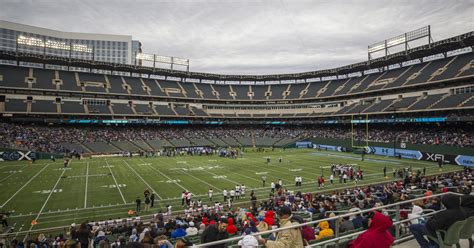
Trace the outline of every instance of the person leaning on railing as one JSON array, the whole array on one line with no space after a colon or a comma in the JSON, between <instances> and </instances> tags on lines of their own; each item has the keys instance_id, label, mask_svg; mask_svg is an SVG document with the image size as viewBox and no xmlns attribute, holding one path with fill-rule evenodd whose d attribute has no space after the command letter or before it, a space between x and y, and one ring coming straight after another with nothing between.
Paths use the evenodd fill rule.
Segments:
<instances>
[{"instance_id":1,"label":"person leaning on railing","mask_svg":"<svg viewBox=\"0 0 474 248\"><path fill-rule=\"evenodd\" d=\"M414 224L410 226L410 229L421 248L425 248L438 247L438 246L434 241L430 240L426 240L422 235L428 235L436 237L436 230L446 230L453 224L458 221L466 219L466 212L461 208L459 196L454 195L446 195L441 198L441 202L447 209L438 213L437 213L430 218L425 224Z\"/></svg>"}]
</instances>

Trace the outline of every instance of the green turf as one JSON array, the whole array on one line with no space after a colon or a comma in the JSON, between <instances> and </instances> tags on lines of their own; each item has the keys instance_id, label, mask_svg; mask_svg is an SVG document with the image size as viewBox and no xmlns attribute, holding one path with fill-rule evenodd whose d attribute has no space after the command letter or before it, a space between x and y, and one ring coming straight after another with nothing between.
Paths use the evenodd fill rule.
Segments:
<instances>
[{"instance_id":1,"label":"green turf","mask_svg":"<svg viewBox=\"0 0 474 248\"><path fill-rule=\"evenodd\" d=\"M144 188L150 188L159 195L153 209L148 214L155 213L169 204L173 205L173 212L182 210L180 197L183 190L188 190L196 195L193 199L201 199L207 202L207 191L211 186L214 190L216 199L222 202L221 189L232 189L237 183L247 185L247 199L240 201L249 202L248 197L251 190L255 189L258 200L268 197L270 182L282 178L284 186L294 191L294 176L303 176L303 186L298 189L304 192L318 192L315 181L321 173L320 167L324 167L324 175L329 176L329 167L332 162L358 164L365 172L365 177L359 184L377 183L392 179L383 179L383 167L387 166L388 175L391 176L392 167L407 167L411 165L414 169L426 167L428 174L439 173L437 165L433 163L410 160L402 160L373 156L366 156L366 161L360 162L360 155L345 153L320 152L310 149L288 149L284 151L278 149L273 152L246 152L243 158L233 159L210 156L195 156L148 158L141 157L127 158L104 158L73 160L69 169L63 170L62 161L37 160L32 166L27 161L11 162L3 162L0 166L0 204L4 205L3 210L15 210L14 214L9 218L10 224L15 225L15 231L24 231L50 227L62 226L89 220L103 220L127 217L127 209L134 209L134 202L137 196L143 197ZM353 186L353 183L339 184L337 179L334 185L327 185L326 190ZM442 172L460 170L459 166L445 165ZM267 188L262 188L261 173L267 173ZM273 158L271 164L266 164L266 156ZM29 223L36 218L39 224L33 226ZM284 157L282 163L277 162L280 156Z\"/></svg>"}]
</instances>

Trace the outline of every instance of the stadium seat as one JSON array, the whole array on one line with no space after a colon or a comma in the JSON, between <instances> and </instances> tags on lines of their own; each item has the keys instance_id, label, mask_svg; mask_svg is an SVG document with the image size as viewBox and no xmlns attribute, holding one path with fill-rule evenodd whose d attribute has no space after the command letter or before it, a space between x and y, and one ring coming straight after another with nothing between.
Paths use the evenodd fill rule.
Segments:
<instances>
[{"instance_id":1,"label":"stadium seat","mask_svg":"<svg viewBox=\"0 0 474 248\"><path fill-rule=\"evenodd\" d=\"M467 222L467 220L462 220L464 221L458 221L453 224L449 227L447 231L441 230L436 230L437 237L433 237L429 235L427 235L427 237L435 242L442 247L456 245L457 248L461 247L459 243L460 239L461 232ZM443 240L442 234L444 235L444 239Z\"/></svg>"},{"instance_id":2,"label":"stadium seat","mask_svg":"<svg viewBox=\"0 0 474 248\"><path fill-rule=\"evenodd\" d=\"M467 221L463 228L461 229L460 238L461 239L468 239L469 241L469 248L473 248L474 246L473 240L472 237L474 234L474 216L470 216L466 221Z\"/></svg>"}]
</instances>

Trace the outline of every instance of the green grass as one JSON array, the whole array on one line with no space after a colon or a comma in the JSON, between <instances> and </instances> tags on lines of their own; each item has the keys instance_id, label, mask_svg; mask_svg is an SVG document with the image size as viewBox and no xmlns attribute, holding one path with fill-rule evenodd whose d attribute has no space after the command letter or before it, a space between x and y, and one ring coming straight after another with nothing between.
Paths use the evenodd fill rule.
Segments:
<instances>
[{"instance_id":1,"label":"green grass","mask_svg":"<svg viewBox=\"0 0 474 248\"><path fill-rule=\"evenodd\" d=\"M0 163L0 203L6 211L15 211L9 219L11 225L15 225L15 231L22 231L61 226L92 220L96 221L126 217L128 209L134 209L134 202L137 196L143 197L144 188L150 188L158 194L155 206L148 214L155 213L169 204L173 205L173 211L182 211L180 196L184 188L196 195L193 199L201 199L207 203L207 191L211 186L214 190L216 199L222 202L221 189L232 189L237 183L247 185L247 199L240 201L248 203L248 195L254 188L260 201L268 196L270 182L282 178L284 186L294 191L294 176L303 176L303 186L298 189L304 192L318 192L315 180L321 173L320 167L324 167L324 175L329 175L329 167L332 162L357 164L365 171L365 177L359 184L369 184L392 180L383 178L383 167L387 166L387 174L391 176L392 167L407 167L411 165L414 169L426 167L428 174L440 173L436 164L421 161L392 159L378 156L366 156L366 161L360 161L360 155L344 153L319 152L309 149L289 149L285 151L278 149L273 152L258 153L254 152L246 152L244 158L234 159L222 158L215 156L195 156L148 158L104 158L73 160L68 170L63 170L62 159L53 163L47 160L39 160L31 166L27 161L11 162ZM353 183L339 184L337 179L335 185L329 185L323 190L351 187ZM453 171L463 169L459 166L445 165L442 172ZM261 174L267 172L267 187L262 189ZM267 166L265 157L272 157L272 163ZM39 224L33 226L29 223L36 218ZM280 156L284 157L282 163L277 163Z\"/></svg>"}]
</instances>

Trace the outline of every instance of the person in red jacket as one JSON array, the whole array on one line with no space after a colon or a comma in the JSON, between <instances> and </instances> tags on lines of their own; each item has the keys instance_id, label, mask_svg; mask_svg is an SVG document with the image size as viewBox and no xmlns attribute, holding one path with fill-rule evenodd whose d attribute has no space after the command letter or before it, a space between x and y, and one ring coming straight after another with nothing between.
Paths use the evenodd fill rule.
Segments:
<instances>
[{"instance_id":1,"label":"person in red jacket","mask_svg":"<svg viewBox=\"0 0 474 248\"><path fill-rule=\"evenodd\" d=\"M270 210L265 213L264 221L263 219L263 221L267 223L270 228L272 228L270 227L274 225L274 223L275 213L271 210Z\"/></svg>"},{"instance_id":2,"label":"person in red jacket","mask_svg":"<svg viewBox=\"0 0 474 248\"><path fill-rule=\"evenodd\" d=\"M233 218L228 218L227 234L228 233L230 235L236 234L238 232L237 228L234 224L233 222L234 222Z\"/></svg>"},{"instance_id":3,"label":"person in red jacket","mask_svg":"<svg viewBox=\"0 0 474 248\"><path fill-rule=\"evenodd\" d=\"M381 212L374 211L372 217L369 216L369 227L367 231L358 236L358 238L349 244L348 248L389 248L394 241L394 239L388 230L392 227L393 224L390 218L380 213Z\"/></svg>"}]
</instances>

